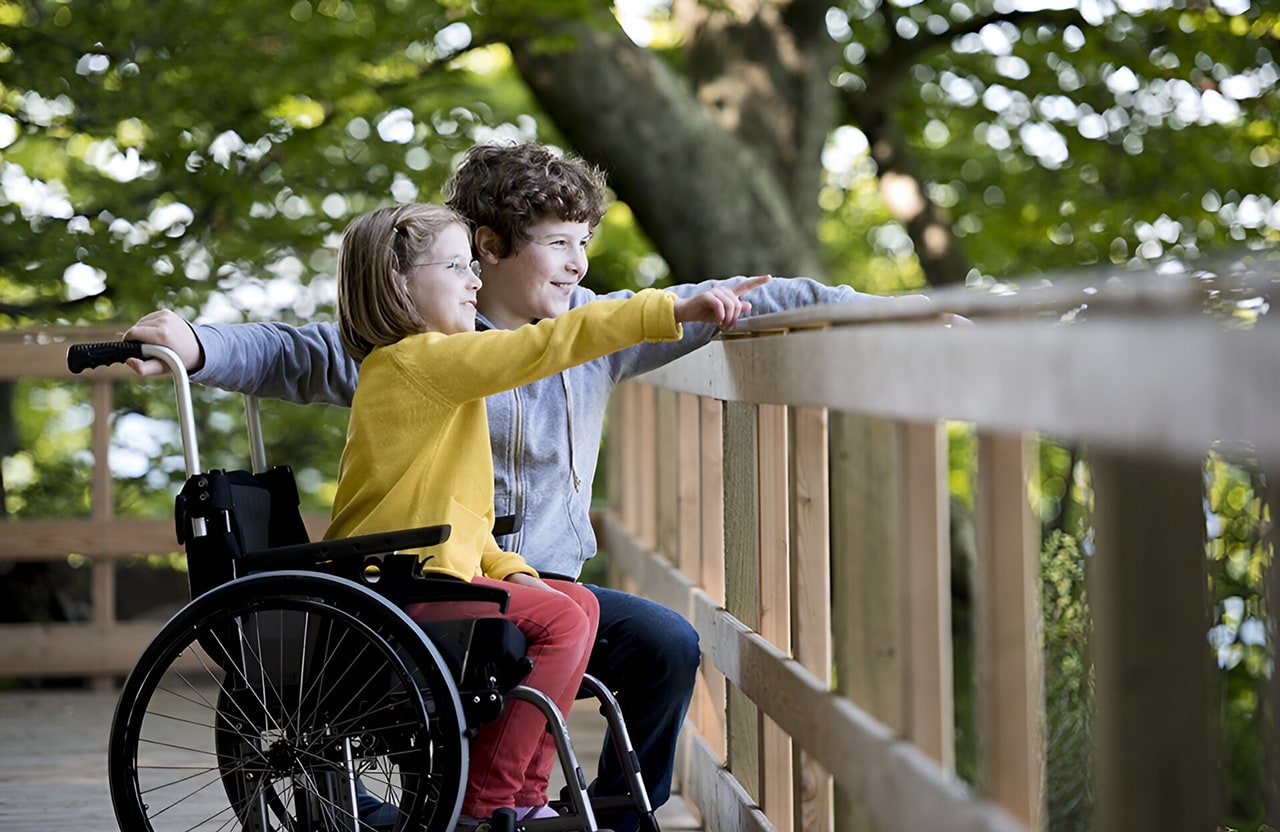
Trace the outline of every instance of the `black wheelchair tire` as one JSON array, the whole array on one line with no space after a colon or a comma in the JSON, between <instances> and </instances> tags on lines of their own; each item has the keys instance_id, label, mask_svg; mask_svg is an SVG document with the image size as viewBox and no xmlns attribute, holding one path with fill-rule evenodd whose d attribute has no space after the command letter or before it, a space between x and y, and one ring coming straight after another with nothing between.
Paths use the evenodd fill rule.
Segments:
<instances>
[{"instance_id":1,"label":"black wheelchair tire","mask_svg":"<svg viewBox=\"0 0 1280 832\"><path fill-rule=\"evenodd\" d=\"M437 650L403 611L375 593L350 581L313 572L271 572L239 578L198 597L172 618L146 648L121 691L109 741L109 787L120 828L144 832L168 832L179 829L301 829L364 832L387 828L445 832L453 827L461 805L468 762L464 720L455 684ZM396 820L392 826L376 827L354 821L347 791L354 775L374 795L391 803Z\"/></svg>"}]
</instances>

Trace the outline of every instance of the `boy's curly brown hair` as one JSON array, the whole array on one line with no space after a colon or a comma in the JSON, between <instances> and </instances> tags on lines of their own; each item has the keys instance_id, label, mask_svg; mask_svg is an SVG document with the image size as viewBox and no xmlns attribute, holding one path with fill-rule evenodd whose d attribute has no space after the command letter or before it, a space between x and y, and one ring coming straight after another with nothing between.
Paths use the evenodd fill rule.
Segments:
<instances>
[{"instance_id":1,"label":"boy's curly brown hair","mask_svg":"<svg viewBox=\"0 0 1280 832\"><path fill-rule=\"evenodd\" d=\"M577 157L557 155L545 145L528 142L513 145L483 144L471 147L444 189L446 204L468 220L473 229L486 226L494 230L501 239L500 257L506 257L529 242L528 228L535 223L548 218L571 222L583 222L592 227L599 223L606 210L605 176L599 168Z\"/></svg>"}]
</instances>

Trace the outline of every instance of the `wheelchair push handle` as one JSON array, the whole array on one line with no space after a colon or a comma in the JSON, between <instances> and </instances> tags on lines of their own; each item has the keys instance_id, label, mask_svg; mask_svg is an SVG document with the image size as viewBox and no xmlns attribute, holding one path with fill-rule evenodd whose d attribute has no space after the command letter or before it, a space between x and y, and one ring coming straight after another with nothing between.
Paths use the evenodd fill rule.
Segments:
<instances>
[{"instance_id":1,"label":"wheelchair push handle","mask_svg":"<svg viewBox=\"0 0 1280 832\"><path fill-rule=\"evenodd\" d=\"M130 358L146 359L151 358L159 360L166 366L173 380L178 410L178 418L187 476L192 476L200 470L198 448L189 378L183 362L174 351L166 347L133 341L82 343L69 345L67 356L67 365L70 373L77 374L85 370L126 362Z\"/></svg>"},{"instance_id":2,"label":"wheelchair push handle","mask_svg":"<svg viewBox=\"0 0 1280 832\"><path fill-rule=\"evenodd\" d=\"M142 342L118 341L114 342L84 343L71 345L68 350L67 361L69 371L75 375L85 370L124 362L130 358L144 358Z\"/></svg>"}]
</instances>

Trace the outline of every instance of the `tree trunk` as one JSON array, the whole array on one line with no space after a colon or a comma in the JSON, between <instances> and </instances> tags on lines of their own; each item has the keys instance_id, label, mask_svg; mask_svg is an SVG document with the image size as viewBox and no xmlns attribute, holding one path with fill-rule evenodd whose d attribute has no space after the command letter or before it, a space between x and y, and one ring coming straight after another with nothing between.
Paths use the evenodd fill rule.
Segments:
<instances>
[{"instance_id":1,"label":"tree trunk","mask_svg":"<svg viewBox=\"0 0 1280 832\"><path fill-rule=\"evenodd\" d=\"M581 155L604 168L618 197L628 205L671 269L673 281L686 282L734 274L825 275L816 232L819 156L811 138L783 154L777 138L766 152L753 147L760 119L753 116L751 141L723 128L696 100L674 71L655 52L636 47L611 18L590 23L555 19L545 21L541 33L571 40L573 49L548 49L546 39L509 41L518 71L567 140ZM779 98L776 105L794 122L797 100ZM807 136L830 128L830 115L801 132ZM774 131L776 138L801 134L794 131ZM757 117L773 105L754 107Z\"/></svg>"}]
</instances>

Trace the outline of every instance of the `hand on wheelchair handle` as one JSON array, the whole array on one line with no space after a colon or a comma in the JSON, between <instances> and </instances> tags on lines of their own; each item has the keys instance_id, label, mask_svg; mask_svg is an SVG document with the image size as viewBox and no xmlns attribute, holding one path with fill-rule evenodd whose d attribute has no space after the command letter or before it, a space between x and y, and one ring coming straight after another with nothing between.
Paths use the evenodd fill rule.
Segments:
<instances>
[{"instance_id":1,"label":"hand on wheelchair handle","mask_svg":"<svg viewBox=\"0 0 1280 832\"><path fill-rule=\"evenodd\" d=\"M142 317L125 332L124 339L170 348L177 354L188 372L195 372L204 365L203 349L191 325L180 316L170 310L158 310ZM167 370L162 363L153 359L140 358L124 362L140 377L163 375Z\"/></svg>"}]
</instances>

